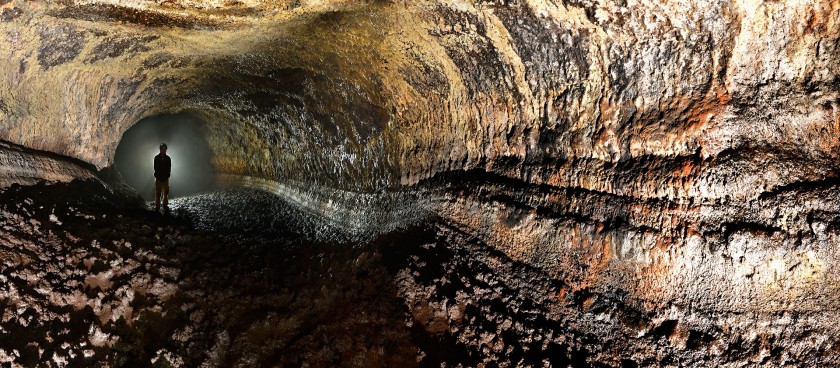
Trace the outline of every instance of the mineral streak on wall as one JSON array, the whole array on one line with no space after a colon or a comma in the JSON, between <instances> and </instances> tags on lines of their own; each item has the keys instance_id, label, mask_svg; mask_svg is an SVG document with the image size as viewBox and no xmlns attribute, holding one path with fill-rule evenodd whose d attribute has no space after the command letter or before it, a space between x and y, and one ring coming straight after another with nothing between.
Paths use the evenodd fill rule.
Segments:
<instances>
[{"instance_id":1,"label":"mineral streak on wall","mask_svg":"<svg viewBox=\"0 0 840 368\"><path fill-rule=\"evenodd\" d=\"M664 319L681 321L668 335L678 349L699 333L731 340L706 340L709 355L742 337L755 343L759 352L738 359L764 361L764 351L782 343L791 357L819 353L822 361L838 362L840 286L840 192L837 173L840 151L840 1L646 1L623 0L421 1L64 1L56 3L0 0L0 140L68 156L103 168L109 166L123 132L140 119L156 114L189 111L208 121L207 138L215 155L214 164L221 173L320 188L366 193L415 192L424 194L418 204L437 213L452 227L477 238L516 261L537 267L566 285L556 303L566 303L566 295L610 295L647 316L648 325L624 326L621 333L643 335ZM584 312L595 299L579 299Z\"/></svg>"}]
</instances>

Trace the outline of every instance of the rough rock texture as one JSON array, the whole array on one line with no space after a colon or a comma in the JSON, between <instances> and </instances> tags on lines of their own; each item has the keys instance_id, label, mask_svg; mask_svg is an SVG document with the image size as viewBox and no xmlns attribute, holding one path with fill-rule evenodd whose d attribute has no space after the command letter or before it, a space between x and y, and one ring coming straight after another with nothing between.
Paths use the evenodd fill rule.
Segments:
<instances>
[{"instance_id":1,"label":"rough rock texture","mask_svg":"<svg viewBox=\"0 0 840 368\"><path fill-rule=\"evenodd\" d=\"M505 355L507 347L537 346L550 336L569 336L559 349L580 357L557 363L621 366L749 364L840 365L838 334L840 239L837 163L840 157L840 1L796 1L445 1L131 2L100 1L44 3L13 0L0 5L0 107L0 139L34 149L54 152L103 168L109 166L122 133L142 117L185 110L204 117L216 168L227 175L255 177L303 192L328 193L321 202L302 205L323 209L409 194L410 205L438 216L442 248L459 256L451 260L431 259L452 266L438 272L461 283L448 289L444 281L404 275L401 292L416 321L479 360L526 359L536 348ZM464 324L450 307L467 302L479 305L502 303L485 316L492 326ZM493 294L481 293L473 279L489 279L503 286ZM363 216L332 210L338 223ZM525 297L534 306L509 307Z\"/></svg>"},{"instance_id":2,"label":"rough rock texture","mask_svg":"<svg viewBox=\"0 0 840 368\"><path fill-rule=\"evenodd\" d=\"M19 187L0 193L0 364L16 367L53 366L175 367L286 366L410 367L417 364L419 349L406 325L406 309L395 296L395 288L380 258L386 242L360 244L345 243L339 231L264 192L230 192L174 201L175 217L166 217L139 210L124 211L113 202L120 199L98 193L95 185L78 181L69 185ZM232 217L246 216L252 226L226 229ZM308 241L314 231L333 235L332 244ZM212 233L195 229L216 228ZM255 205L264 210L251 211Z\"/></svg>"},{"instance_id":3,"label":"rough rock texture","mask_svg":"<svg viewBox=\"0 0 840 368\"><path fill-rule=\"evenodd\" d=\"M22 185L32 185L40 182L51 183L64 183L79 179L84 180L93 178L92 167L82 162L73 162L59 155L31 150L18 146L0 142L0 189L5 189L15 184Z\"/></svg>"}]
</instances>

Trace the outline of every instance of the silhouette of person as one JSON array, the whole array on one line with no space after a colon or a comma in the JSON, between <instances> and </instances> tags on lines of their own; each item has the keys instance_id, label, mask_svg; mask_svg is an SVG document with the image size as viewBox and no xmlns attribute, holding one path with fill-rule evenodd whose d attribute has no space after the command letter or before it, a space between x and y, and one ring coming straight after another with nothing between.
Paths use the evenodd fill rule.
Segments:
<instances>
[{"instance_id":1,"label":"silhouette of person","mask_svg":"<svg viewBox=\"0 0 840 368\"><path fill-rule=\"evenodd\" d=\"M170 157L166 155L167 146L164 142L160 146L160 153L154 157L154 163L155 191L155 210L156 212L160 210L161 201L163 202L164 210L168 212L169 179L171 174L171 161Z\"/></svg>"}]
</instances>

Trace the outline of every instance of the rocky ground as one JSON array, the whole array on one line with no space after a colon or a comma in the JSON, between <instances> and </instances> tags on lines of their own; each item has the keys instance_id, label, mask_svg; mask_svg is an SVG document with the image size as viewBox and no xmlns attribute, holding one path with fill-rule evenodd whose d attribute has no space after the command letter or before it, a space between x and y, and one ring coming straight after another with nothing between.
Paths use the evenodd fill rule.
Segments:
<instances>
[{"instance_id":1,"label":"rocky ground","mask_svg":"<svg viewBox=\"0 0 840 368\"><path fill-rule=\"evenodd\" d=\"M398 298L391 276L382 263L381 241L366 244L312 242L308 234L335 231L262 192L232 191L174 200L170 216L114 205L114 200L103 187L88 183L74 183L69 185L14 187L0 194L0 259L3 263L0 275L0 363L13 366L157 366L217 367L240 366L417 366L420 352L411 329L406 326L408 312Z\"/></svg>"},{"instance_id":2,"label":"rocky ground","mask_svg":"<svg viewBox=\"0 0 840 368\"><path fill-rule=\"evenodd\" d=\"M463 242L464 235L437 221L370 239L353 234L332 223L299 210L274 195L254 189L236 188L172 200L170 214L160 214L134 205L95 180L67 184L14 186L0 194L0 311L0 363L15 367L155 366L162 367L346 366L350 367L471 366L486 364L506 366L587 366L587 350L561 343L563 328L547 308L559 286L534 269L511 263L506 257L475 242Z\"/></svg>"},{"instance_id":3,"label":"rocky ground","mask_svg":"<svg viewBox=\"0 0 840 368\"><path fill-rule=\"evenodd\" d=\"M254 189L234 188L173 200L171 214L159 214L137 206L94 180L67 184L13 186L0 194L0 362L3 366L86 367L254 367L258 366L361 367L524 367L791 366L830 366L838 358L837 345L825 340L831 333L812 328L825 313L784 313L776 317L780 324L767 327L773 334L759 333L738 321L764 321L768 316L720 313L709 319L675 307L644 309L623 292L573 287L540 269L514 260L441 218L369 239L350 234L337 225L298 209L272 194Z\"/></svg>"}]
</instances>

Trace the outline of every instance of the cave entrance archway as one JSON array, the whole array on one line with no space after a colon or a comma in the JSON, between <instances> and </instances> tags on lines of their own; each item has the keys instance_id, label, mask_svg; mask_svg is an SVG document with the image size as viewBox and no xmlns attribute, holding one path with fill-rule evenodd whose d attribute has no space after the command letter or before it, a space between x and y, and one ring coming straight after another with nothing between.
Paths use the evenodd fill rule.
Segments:
<instances>
[{"instance_id":1,"label":"cave entrance archway","mask_svg":"<svg viewBox=\"0 0 840 368\"><path fill-rule=\"evenodd\" d=\"M115 153L115 166L126 183L137 191L147 201L154 200L153 158L159 153L159 145L164 141L168 146L167 154L172 158L172 175L170 179L170 198L180 197L212 190L216 184L216 171L211 162L213 154L206 139L206 122L190 113L179 113L152 116L142 119L124 133Z\"/></svg>"}]
</instances>

